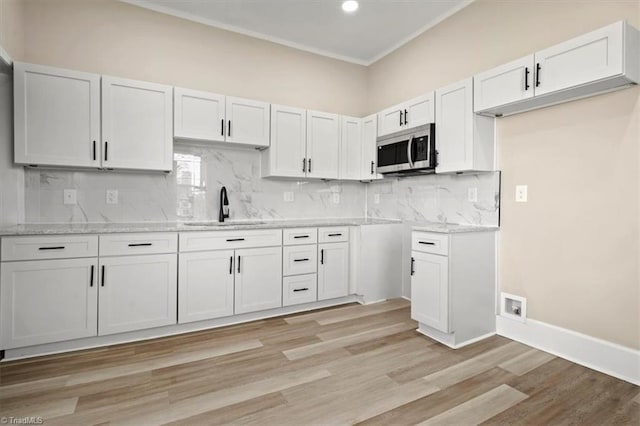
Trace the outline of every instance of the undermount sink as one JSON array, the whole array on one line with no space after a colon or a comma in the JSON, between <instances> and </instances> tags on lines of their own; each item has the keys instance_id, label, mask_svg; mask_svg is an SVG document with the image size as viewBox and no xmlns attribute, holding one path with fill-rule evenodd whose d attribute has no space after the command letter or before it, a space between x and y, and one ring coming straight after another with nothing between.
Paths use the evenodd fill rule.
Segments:
<instances>
[{"instance_id":1,"label":"undermount sink","mask_svg":"<svg viewBox=\"0 0 640 426\"><path fill-rule=\"evenodd\" d=\"M225 222L186 222L184 225L189 226L228 226L255 225L264 224L264 221L229 221Z\"/></svg>"}]
</instances>

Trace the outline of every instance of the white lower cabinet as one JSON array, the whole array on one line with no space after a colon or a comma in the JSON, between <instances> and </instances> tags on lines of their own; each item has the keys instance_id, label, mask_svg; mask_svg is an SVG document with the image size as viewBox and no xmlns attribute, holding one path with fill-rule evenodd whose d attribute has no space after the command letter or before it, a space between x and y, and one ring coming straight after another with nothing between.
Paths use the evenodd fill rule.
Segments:
<instances>
[{"instance_id":1,"label":"white lower cabinet","mask_svg":"<svg viewBox=\"0 0 640 426\"><path fill-rule=\"evenodd\" d=\"M487 231L449 234L413 231L412 238L411 279L411 317L419 323L418 331L442 343L454 348L463 346L495 333L495 232Z\"/></svg>"},{"instance_id":2,"label":"white lower cabinet","mask_svg":"<svg viewBox=\"0 0 640 426\"><path fill-rule=\"evenodd\" d=\"M177 254L162 254L160 255L149 255L110 257L100 259L99 316L99 335L105 335L175 324L177 320L177 289L176 285L177 273Z\"/></svg>"},{"instance_id":3,"label":"white lower cabinet","mask_svg":"<svg viewBox=\"0 0 640 426\"><path fill-rule=\"evenodd\" d=\"M347 296L349 292L349 242L341 242L339 243L326 243L318 245L318 250L320 261L318 267L318 300L330 299L340 297Z\"/></svg>"},{"instance_id":4,"label":"white lower cabinet","mask_svg":"<svg viewBox=\"0 0 640 426\"><path fill-rule=\"evenodd\" d=\"M233 315L234 309L234 250L221 250L220 251L185 253L179 254L178 303L178 323L185 323L222 317Z\"/></svg>"},{"instance_id":5,"label":"white lower cabinet","mask_svg":"<svg viewBox=\"0 0 640 426\"><path fill-rule=\"evenodd\" d=\"M235 250L235 313L238 314L280 307L282 306L282 247L277 247L241 249Z\"/></svg>"},{"instance_id":6,"label":"white lower cabinet","mask_svg":"<svg viewBox=\"0 0 640 426\"><path fill-rule=\"evenodd\" d=\"M1 263L0 293L1 327L0 343L3 349L8 349L88 337L97 336L97 258L83 258L78 259L43 260L14 262L5 262Z\"/></svg>"},{"instance_id":7,"label":"white lower cabinet","mask_svg":"<svg viewBox=\"0 0 640 426\"><path fill-rule=\"evenodd\" d=\"M308 274L283 277L283 306L288 306L297 304L313 302L317 300L317 274L313 273L312 274Z\"/></svg>"}]
</instances>

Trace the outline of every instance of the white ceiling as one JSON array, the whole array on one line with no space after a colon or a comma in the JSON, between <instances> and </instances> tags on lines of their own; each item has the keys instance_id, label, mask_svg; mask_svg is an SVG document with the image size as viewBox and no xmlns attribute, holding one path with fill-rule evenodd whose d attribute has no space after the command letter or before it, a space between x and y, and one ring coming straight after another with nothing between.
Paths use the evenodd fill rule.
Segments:
<instances>
[{"instance_id":1,"label":"white ceiling","mask_svg":"<svg viewBox=\"0 0 640 426\"><path fill-rule=\"evenodd\" d=\"M341 10L342 0L121 0L128 3L220 28L244 34L315 53L363 65L371 64L472 2L474 0L359 0L360 7L355 13L347 14Z\"/></svg>"}]
</instances>

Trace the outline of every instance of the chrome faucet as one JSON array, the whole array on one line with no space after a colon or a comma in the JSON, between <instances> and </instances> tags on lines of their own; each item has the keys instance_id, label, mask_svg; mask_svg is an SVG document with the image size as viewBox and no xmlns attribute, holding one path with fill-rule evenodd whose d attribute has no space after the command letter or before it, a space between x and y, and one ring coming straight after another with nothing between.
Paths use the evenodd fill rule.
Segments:
<instances>
[{"instance_id":1,"label":"chrome faucet","mask_svg":"<svg viewBox=\"0 0 640 426\"><path fill-rule=\"evenodd\" d=\"M219 222L224 222L224 218L229 218L229 202L228 200L226 187L222 186L220 193L220 203L219 218Z\"/></svg>"}]
</instances>

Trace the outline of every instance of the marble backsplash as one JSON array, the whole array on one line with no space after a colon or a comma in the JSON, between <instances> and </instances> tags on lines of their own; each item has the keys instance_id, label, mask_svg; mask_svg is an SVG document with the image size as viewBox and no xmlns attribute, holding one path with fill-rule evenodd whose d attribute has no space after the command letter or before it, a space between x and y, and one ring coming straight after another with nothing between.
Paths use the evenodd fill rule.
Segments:
<instances>
[{"instance_id":1,"label":"marble backsplash","mask_svg":"<svg viewBox=\"0 0 640 426\"><path fill-rule=\"evenodd\" d=\"M47 169L25 169L25 223L155 222L172 221L202 221L218 219L219 191L222 185L227 187L232 219L276 219L343 218L364 217L386 219L400 219L410 222L430 221L480 225L498 225L499 172L474 175L434 175L387 179L366 184L358 182L338 182L261 179L260 174L260 153L253 150L234 150L191 145L176 144L174 156L174 172L170 174L123 172L78 171ZM63 189L77 190L77 205L63 205ZM106 204L106 190L118 190L118 204ZM477 188L477 202L467 202L467 190L472 187ZM284 202L284 192L293 192L294 202ZM334 194L338 194L339 202L335 203Z\"/></svg>"},{"instance_id":2,"label":"marble backsplash","mask_svg":"<svg viewBox=\"0 0 640 426\"><path fill-rule=\"evenodd\" d=\"M363 184L356 182L300 182L289 180L261 179L260 174L260 152L253 150L234 150L177 144L174 149L174 172L170 174L150 173L26 169L25 184L25 215L27 223L183 221L218 220L220 187L227 187L232 219L266 219L341 218L364 217L365 195ZM63 189L77 189L77 205L63 205ZM118 204L106 204L106 190L118 189ZM294 193L294 202L285 202L283 196L285 191ZM334 203L334 193L339 194L339 203Z\"/></svg>"},{"instance_id":3,"label":"marble backsplash","mask_svg":"<svg viewBox=\"0 0 640 426\"><path fill-rule=\"evenodd\" d=\"M367 217L381 219L401 219L407 222L432 222L495 226L499 226L500 172L454 175L431 175L386 179L370 183L367 189ZM468 192L470 188L477 188L477 201L468 201Z\"/></svg>"}]
</instances>

